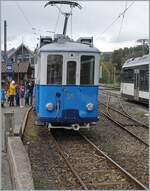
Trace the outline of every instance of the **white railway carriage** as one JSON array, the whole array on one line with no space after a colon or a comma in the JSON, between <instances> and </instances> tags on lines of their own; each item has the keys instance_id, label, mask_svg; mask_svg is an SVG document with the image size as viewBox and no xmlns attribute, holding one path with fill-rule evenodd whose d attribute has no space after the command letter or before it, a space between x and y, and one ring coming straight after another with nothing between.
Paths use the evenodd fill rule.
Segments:
<instances>
[{"instance_id":1,"label":"white railway carriage","mask_svg":"<svg viewBox=\"0 0 150 191\"><path fill-rule=\"evenodd\" d=\"M121 93L122 97L128 98L129 100L133 100L141 102L148 103L149 99L149 67L150 59L149 55L144 55L146 56L136 58L132 58L126 61L122 68L121 77Z\"/></svg>"}]
</instances>

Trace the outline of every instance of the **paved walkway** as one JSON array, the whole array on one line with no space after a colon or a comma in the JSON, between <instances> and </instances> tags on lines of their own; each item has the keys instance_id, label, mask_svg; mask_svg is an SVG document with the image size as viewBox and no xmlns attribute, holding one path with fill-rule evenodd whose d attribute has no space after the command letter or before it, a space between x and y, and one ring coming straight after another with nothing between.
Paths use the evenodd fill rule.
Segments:
<instances>
[{"instance_id":1,"label":"paved walkway","mask_svg":"<svg viewBox=\"0 0 150 191\"><path fill-rule=\"evenodd\" d=\"M11 178L9 162L8 160L7 153L3 152L2 153L2 169L1 176L2 174L1 180L1 184L2 190L9 190L13 189L12 181ZM23 119L27 110L29 107L20 108L18 107L11 107L11 108L7 106L4 108L2 108L2 130L4 127L4 119L3 114L6 112L14 112L14 115L15 125L21 125L23 121ZM2 137L2 141L3 143L4 136Z\"/></svg>"}]
</instances>

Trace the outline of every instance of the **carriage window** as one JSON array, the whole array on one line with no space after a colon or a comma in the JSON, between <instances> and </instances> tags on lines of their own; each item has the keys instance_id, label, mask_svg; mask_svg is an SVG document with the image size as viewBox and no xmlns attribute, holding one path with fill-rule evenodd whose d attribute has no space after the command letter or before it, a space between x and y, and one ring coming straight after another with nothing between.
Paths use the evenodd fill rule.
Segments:
<instances>
[{"instance_id":1,"label":"carriage window","mask_svg":"<svg viewBox=\"0 0 150 191\"><path fill-rule=\"evenodd\" d=\"M47 64L47 84L62 84L62 72L63 60L63 56L61 55L48 55Z\"/></svg>"},{"instance_id":2,"label":"carriage window","mask_svg":"<svg viewBox=\"0 0 150 191\"><path fill-rule=\"evenodd\" d=\"M93 56L81 56L81 63L80 78L80 84L94 84L94 73L95 57Z\"/></svg>"},{"instance_id":3,"label":"carriage window","mask_svg":"<svg viewBox=\"0 0 150 191\"><path fill-rule=\"evenodd\" d=\"M133 73L133 69L123 69L121 75L122 82L127 83L133 83L133 79L134 77Z\"/></svg>"},{"instance_id":4,"label":"carriage window","mask_svg":"<svg viewBox=\"0 0 150 191\"><path fill-rule=\"evenodd\" d=\"M67 84L75 84L76 82L76 62L74 61L68 61L67 64Z\"/></svg>"},{"instance_id":5,"label":"carriage window","mask_svg":"<svg viewBox=\"0 0 150 191\"><path fill-rule=\"evenodd\" d=\"M139 89L143 91L148 91L149 85L149 74L148 69L146 70L140 70L140 85Z\"/></svg>"}]
</instances>

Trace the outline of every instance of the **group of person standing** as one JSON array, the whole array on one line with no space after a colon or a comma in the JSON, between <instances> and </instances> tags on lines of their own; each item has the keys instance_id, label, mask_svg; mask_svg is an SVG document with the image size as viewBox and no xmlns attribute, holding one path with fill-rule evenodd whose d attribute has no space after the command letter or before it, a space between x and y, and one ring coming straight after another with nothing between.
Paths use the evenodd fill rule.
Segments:
<instances>
[{"instance_id":1,"label":"group of person standing","mask_svg":"<svg viewBox=\"0 0 150 191\"><path fill-rule=\"evenodd\" d=\"M6 89L6 96L5 96L10 107L14 106L17 105L15 106L20 106L20 108L22 108L26 105L32 105L33 99L33 93L34 85L33 81L27 82L24 86L23 82L19 84L16 84L14 80L12 80Z\"/></svg>"}]
</instances>

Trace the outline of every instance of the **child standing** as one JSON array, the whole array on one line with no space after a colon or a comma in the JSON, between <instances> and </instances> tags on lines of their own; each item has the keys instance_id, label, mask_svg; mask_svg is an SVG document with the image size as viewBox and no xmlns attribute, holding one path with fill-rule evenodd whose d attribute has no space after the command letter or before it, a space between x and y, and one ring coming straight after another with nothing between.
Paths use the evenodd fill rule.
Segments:
<instances>
[{"instance_id":1,"label":"child standing","mask_svg":"<svg viewBox=\"0 0 150 191\"><path fill-rule=\"evenodd\" d=\"M2 82L1 88L0 97L1 103L1 107L4 107L5 99L6 101L5 96L5 90L3 86L4 86Z\"/></svg>"}]
</instances>

